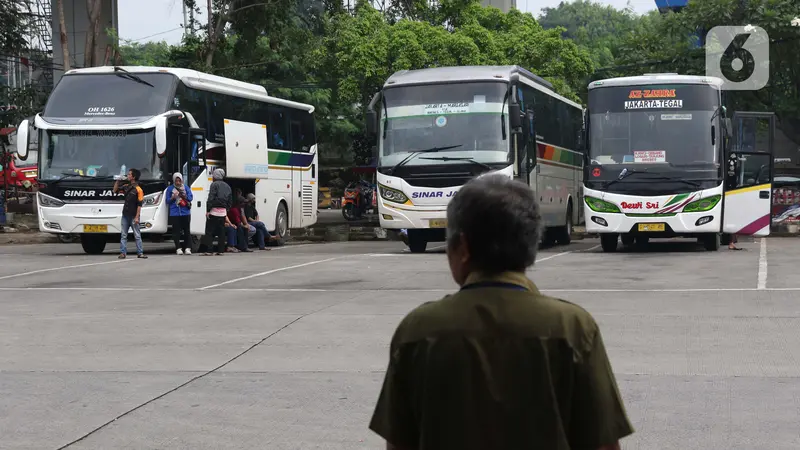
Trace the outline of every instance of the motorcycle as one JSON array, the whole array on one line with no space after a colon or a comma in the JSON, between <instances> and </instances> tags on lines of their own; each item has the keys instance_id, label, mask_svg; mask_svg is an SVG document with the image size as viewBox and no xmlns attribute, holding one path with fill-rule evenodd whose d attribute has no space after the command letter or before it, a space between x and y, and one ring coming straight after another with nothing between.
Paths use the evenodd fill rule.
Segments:
<instances>
[{"instance_id":1,"label":"motorcycle","mask_svg":"<svg viewBox=\"0 0 800 450\"><path fill-rule=\"evenodd\" d=\"M375 188L370 184L362 180L358 182L352 182L347 185L344 191L344 199L342 205L342 214L346 220L351 221L362 219L365 214L373 208L374 202Z\"/></svg>"}]
</instances>

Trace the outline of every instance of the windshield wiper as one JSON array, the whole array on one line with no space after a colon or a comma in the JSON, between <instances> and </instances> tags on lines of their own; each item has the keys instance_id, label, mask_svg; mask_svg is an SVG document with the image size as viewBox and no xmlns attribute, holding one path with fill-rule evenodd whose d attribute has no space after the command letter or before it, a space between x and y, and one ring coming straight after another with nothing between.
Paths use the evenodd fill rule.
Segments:
<instances>
[{"instance_id":1,"label":"windshield wiper","mask_svg":"<svg viewBox=\"0 0 800 450\"><path fill-rule=\"evenodd\" d=\"M114 66L114 70L116 75L139 83L147 85L154 88L154 85L142 79L138 76L118 66Z\"/></svg>"},{"instance_id":2,"label":"windshield wiper","mask_svg":"<svg viewBox=\"0 0 800 450\"><path fill-rule=\"evenodd\" d=\"M698 188L702 185L693 181L680 179L668 176L661 172L655 172L631 170L627 171L623 170L623 171L617 179L609 181L603 186L606 188L616 183L620 182L629 176L635 173L643 174L656 175L646 179L648 180L662 180L674 182L678 182L693 186Z\"/></svg>"},{"instance_id":3,"label":"windshield wiper","mask_svg":"<svg viewBox=\"0 0 800 450\"><path fill-rule=\"evenodd\" d=\"M489 170L493 170L493 168L487 164L478 161L472 158L468 157L448 157L442 156L444 157L420 157L420 159L430 160L449 161L464 161L472 163L480 166Z\"/></svg>"},{"instance_id":4,"label":"windshield wiper","mask_svg":"<svg viewBox=\"0 0 800 450\"><path fill-rule=\"evenodd\" d=\"M409 155L398 163L391 169L390 174L394 174L398 168L402 166L418 155L422 153L430 153L442 151L460 147L464 144L460 144L458 145L447 146L441 147L434 147L422 150L417 150L411 151Z\"/></svg>"},{"instance_id":5,"label":"windshield wiper","mask_svg":"<svg viewBox=\"0 0 800 450\"><path fill-rule=\"evenodd\" d=\"M62 181L68 178L74 177L102 180L113 178L113 176L92 176L83 174L73 173L68 173L64 172L61 177L55 180L51 181L53 183L57 183Z\"/></svg>"}]
</instances>

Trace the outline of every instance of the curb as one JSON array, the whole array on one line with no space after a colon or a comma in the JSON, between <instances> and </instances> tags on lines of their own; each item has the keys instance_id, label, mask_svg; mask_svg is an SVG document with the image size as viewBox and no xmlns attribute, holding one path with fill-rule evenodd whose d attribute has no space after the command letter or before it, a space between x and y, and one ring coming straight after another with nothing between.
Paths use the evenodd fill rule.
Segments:
<instances>
[{"instance_id":1,"label":"curb","mask_svg":"<svg viewBox=\"0 0 800 450\"><path fill-rule=\"evenodd\" d=\"M29 233L17 232L15 233L0 233L0 245L22 245L43 244L56 243L60 242L56 236L48 233L34 232Z\"/></svg>"}]
</instances>

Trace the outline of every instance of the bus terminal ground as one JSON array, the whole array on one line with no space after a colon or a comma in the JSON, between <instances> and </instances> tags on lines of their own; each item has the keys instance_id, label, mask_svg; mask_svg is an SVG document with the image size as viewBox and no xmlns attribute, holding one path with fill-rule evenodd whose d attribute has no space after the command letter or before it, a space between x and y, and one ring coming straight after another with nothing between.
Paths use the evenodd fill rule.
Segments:
<instances>
[{"instance_id":1,"label":"bus terminal ground","mask_svg":"<svg viewBox=\"0 0 800 450\"><path fill-rule=\"evenodd\" d=\"M118 260L112 250L98 257L84 254L79 244L0 245L0 448L17 449L375 449L384 443L367 428L383 378L392 332L403 315L419 304L455 291L441 244L432 244L425 254L410 254L401 242L346 242L287 245L271 252L203 257L174 256L171 244L145 244L150 260ZM690 241L655 241L646 249L603 253L596 238L541 250L530 276L545 293L577 303L592 313L599 323L635 434L623 441L623 449L800 449L800 278L795 265L800 244L795 238L740 239L741 252L707 252Z\"/></svg>"}]
</instances>

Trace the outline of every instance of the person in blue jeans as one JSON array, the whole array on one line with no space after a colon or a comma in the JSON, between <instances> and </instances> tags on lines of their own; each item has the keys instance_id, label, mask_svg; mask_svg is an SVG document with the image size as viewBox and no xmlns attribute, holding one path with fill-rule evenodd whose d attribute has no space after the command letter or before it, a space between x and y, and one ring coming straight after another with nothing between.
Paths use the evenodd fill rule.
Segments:
<instances>
[{"instance_id":1,"label":"person in blue jeans","mask_svg":"<svg viewBox=\"0 0 800 450\"><path fill-rule=\"evenodd\" d=\"M268 251L271 250L265 246L265 239L274 240L275 238L271 236L267 229L265 224L260 220L258 212L255 207L256 199L255 195L250 192L247 196L247 200L244 206L245 217L249 225L255 228L256 242L260 250Z\"/></svg>"},{"instance_id":2,"label":"person in blue jeans","mask_svg":"<svg viewBox=\"0 0 800 450\"><path fill-rule=\"evenodd\" d=\"M141 209L143 202L144 195L139 183L141 172L136 169L129 169L127 176L128 183L120 186L120 180L116 180L112 190L115 194L121 191L124 193L124 202L121 220L121 231L120 252L119 259L125 259L127 252L127 239L128 229L132 228L134 233L136 244L138 258L143 259L148 258L143 253L143 248L141 234L139 225Z\"/></svg>"},{"instance_id":3,"label":"person in blue jeans","mask_svg":"<svg viewBox=\"0 0 800 450\"><path fill-rule=\"evenodd\" d=\"M191 204L193 200L193 196L190 188L184 184L182 174L178 172L173 174L173 184L168 187L165 194L167 203L169 206L169 221L172 228L173 239L177 255L191 255L191 233L190 229L191 213ZM180 239L183 234L183 240Z\"/></svg>"}]
</instances>

